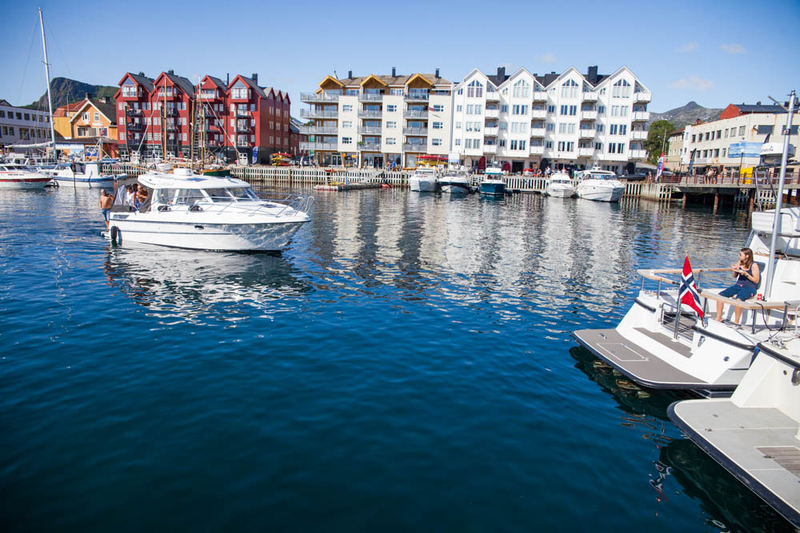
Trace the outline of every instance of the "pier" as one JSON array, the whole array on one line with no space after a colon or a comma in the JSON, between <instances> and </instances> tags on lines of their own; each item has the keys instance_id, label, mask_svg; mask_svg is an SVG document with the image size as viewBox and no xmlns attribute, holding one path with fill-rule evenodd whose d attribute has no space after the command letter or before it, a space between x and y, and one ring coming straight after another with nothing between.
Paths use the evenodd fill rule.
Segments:
<instances>
[{"instance_id":1,"label":"pier","mask_svg":"<svg viewBox=\"0 0 800 533\"><path fill-rule=\"evenodd\" d=\"M660 202L668 202L713 204L715 209L732 203L738 206L753 208L757 205L763 208L774 207L778 178L774 173L757 172L751 176L740 176L734 173L710 179L700 176L689 175L671 178L656 182L620 180L627 186L623 197L637 198ZM406 187L413 172L357 169L317 168L303 167L237 166L230 168L231 175L257 185L278 186L311 186L324 185L341 190L373 188L384 184L395 187ZM513 192L543 194L547 184L547 178L510 175L501 178L506 184L507 189ZM800 204L800 172L794 171L787 174L785 185L785 201L789 204ZM104 172L137 176L148 171L145 167L128 163L102 166ZM478 186L484 175L471 175L471 186Z\"/></svg>"}]
</instances>

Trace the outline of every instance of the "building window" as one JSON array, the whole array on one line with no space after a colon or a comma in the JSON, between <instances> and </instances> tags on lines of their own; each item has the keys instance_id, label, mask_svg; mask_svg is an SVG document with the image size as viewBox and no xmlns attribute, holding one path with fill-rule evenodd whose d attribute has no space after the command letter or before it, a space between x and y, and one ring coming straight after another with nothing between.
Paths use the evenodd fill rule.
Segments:
<instances>
[{"instance_id":1,"label":"building window","mask_svg":"<svg viewBox=\"0 0 800 533\"><path fill-rule=\"evenodd\" d=\"M553 147L553 141L546 141L545 144L545 148L550 149L554 148Z\"/></svg>"},{"instance_id":2,"label":"building window","mask_svg":"<svg viewBox=\"0 0 800 533\"><path fill-rule=\"evenodd\" d=\"M567 80L561 87L561 98L577 98L579 88L577 83L573 80Z\"/></svg>"},{"instance_id":3,"label":"building window","mask_svg":"<svg viewBox=\"0 0 800 533\"><path fill-rule=\"evenodd\" d=\"M513 96L516 97L528 98L530 95L530 85L524 80L520 80L514 84L513 89Z\"/></svg>"},{"instance_id":4,"label":"building window","mask_svg":"<svg viewBox=\"0 0 800 533\"><path fill-rule=\"evenodd\" d=\"M463 111L463 106L461 105L457 105L456 108L456 112L460 112L459 113Z\"/></svg>"},{"instance_id":5,"label":"building window","mask_svg":"<svg viewBox=\"0 0 800 533\"><path fill-rule=\"evenodd\" d=\"M513 105L512 108L512 115L527 115L528 113L528 106L526 105Z\"/></svg>"},{"instance_id":6,"label":"building window","mask_svg":"<svg viewBox=\"0 0 800 533\"><path fill-rule=\"evenodd\" d=\"M631 84L623 78L615 83L612 87L612 98L630 98L631 94Z\"/></svg>"},{"instance_id":7,"label":"building window","mask_svg":"<svg viewBox=\"0 0 800 533\"><path fill-rule=\"evenodd\" d=\"M342 111L345 112L352 112L353 110L353 106L350 104L343 104L342 107Z\"/></svg>"},{"instance_id":8,"label":"building window","mask_svg":"<svg viewBox=\"0 0 800 533\"><path fill-rule=\"evenodd\" d=\"M605 114L605 106L601 105L599 105L597 109L599 115L601 115Z\"/></svg>"},{"instance_id":9,"label":"building window","mask_svg":"<svg viewBox=\"0 0 800 533\"><path fill-rule=\"evenodd\" d=\"M444 106L442 105L434 105L433 107L433 111L436 112L444 112Z\"/></svg>"},{"instance_id":10,"label":"building window","mask_svg":"<svg viewBox=\"0 0 800 533\"><path fill-rule=\"evenodd\" d=\"M442 144L442 140L439 138L433 138L432 141L432 145L435 146L441 146Z\"/></svg>"},{"instance_id":11,"label":"building window","mask_svg":"<svg viewBox=\"0 0 800 533\"><path fill-rule=\"evenodd\" d=\"M433 122L433 129L443 129L443 123L441 122Z\"/></svg>"},{"instance_id":12,"label":"building window","mask_svg":"<svg viewBox=\"0 0 800 533\"><path fill-rule=\"evenodd\" d=\"M454 145L456 146L460 146L461 144L461 139L455 139Z\"/></svg>"},{"instance_id":13,"label":"building window","mask_svg":"<svg viewBox=\"0 0 800 533\"><path fill-rule=\"evenodd\" d=\"M595 149L602 152L603 144L602 142L596 142L595 145Z\"/></svg>"},{"instance_id":14,"label":"building window","mask_svg":"<svg viewBox=\"0 0 800 533\"><path fill-rule=\"evenodd\" d=\"M343 137L342 139L342 143L345 144L352 144L352 137Z\"/></svg>"},{"instance_id":15,"label":"building window","mask_svg":"<svg viewBox=\"0 0 800 533\"><path fill-rule=\"evenodd\" d=\"M508 113L508 105L506 104L502 104L500 107L500 112L503 113Z\"/></svg>"},{"instance_id":16,"label":"building window","mask_svg":"<svg viewBox=\"0 0 800 533\"><path fill-rule=\"evenodd\" d=\"M553 123L547 123L546 126L546 131L550 132L554 132L555 130L555 124Z\"/></svg>"},{"instance_id":17,"label":"building window","mask_svg":"<svg viewBox=\"0 0 800 533\"><path fill-rule=\"evenodd\" d=\"M343 121L342 124L342 128L352 128L353 126L353 122L351 121Z\"/></svg>"},{"instance_id":18,"label":"building window","mask_svg":"<svg viewBox=\"0 0 800 533\"><path fill-rule=\"evenodd\" d=\"M483 97L483 86L478 80L474 80L470 82L467 88L467 97Z\"/></svg>"},{"instance_id":19,"label":"building window","mask_svg":"<svg viewBox=\"0 0 800 533\"><path fill-rule=\"evenodd\" d=\"M456 122L455 125L455 129L461 129L461 122Z\"/></svg>"},{"instance_id":20,"label":"building window","mask_svg":"<svg viewBox=\"0 0 800 533\"><path fill-rule=\"evenodd\" d=\"M617 149L619 154L623 154L625 150L625 144L623 143L618 143L617 145Z\"/></svg>"},{"instance_id":21,"label":"building window","mask_svg":"<svg viewBox=\"0 0 800 533\"><path fill-rule=\"evenodd\" d=\"M501 148L505 148L506 146L506 140L504 139L500 139L498 144Z\"/></svg>"}]
</instances>

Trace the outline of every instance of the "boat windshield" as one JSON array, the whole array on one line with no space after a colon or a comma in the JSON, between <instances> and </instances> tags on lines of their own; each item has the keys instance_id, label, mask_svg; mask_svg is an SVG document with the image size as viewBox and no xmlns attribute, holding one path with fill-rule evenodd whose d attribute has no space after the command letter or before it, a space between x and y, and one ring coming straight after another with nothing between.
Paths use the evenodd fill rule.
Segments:
<instances>
[{"instance_id":1,"label":"boat windshield","mask_svg":"<svg viewBox=\"0 0 800 533\"><path fill-rule=\"evenodd\" d=\"M213 202L229 202L233 200L238 201L249 201L258 200L257 196L248 188L235 188L231 189L223 188L216 188L212 189L206 189L206 192Z\"/></svg>"}]
</instances>

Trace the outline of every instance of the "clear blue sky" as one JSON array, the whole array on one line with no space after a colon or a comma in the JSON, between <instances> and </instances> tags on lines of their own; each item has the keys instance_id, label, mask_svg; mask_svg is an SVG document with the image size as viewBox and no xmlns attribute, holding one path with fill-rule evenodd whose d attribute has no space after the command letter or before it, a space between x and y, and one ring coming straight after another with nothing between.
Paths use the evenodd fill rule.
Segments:
<instances>
[{"instance_id":1,"label":"clear blue sky","mask_svg":"<svg viewBox=\"0 0 800 533\"><path fill-rule=\"evenodd\" d=\"M394 65L400 73L431 72L439 66L443 77L456 81L476 67L490 73L503 65L509 73L522 66L535 73L564 70L572 65L585 73L588 65L598 65L600 73L608 73L627 65L653 93L650 111L665 111L693 100L706 107L723 107L730 103L768 101L768 95L781 99L792 89L800 90L800 70L797 61L800 44L800 0L704 2L605 2L577 0L565 3L464 1L386 2L378 0L350 2L196 1L192 2L137 0L127 2L42 0L38 2L4 0L0 9L0 49L4 58L0 96L15 105L31 103L45 91L37 7L44 9L52 78L62 76L94 84L116 85L126 71L143 71L150 77L170 68L196 82L198 75L259 74L259 82L289 92L295 117L302 106L298 94L313 91L324 76L336 71L339 76L389 73Z\"/></svg>"}]
</instances>

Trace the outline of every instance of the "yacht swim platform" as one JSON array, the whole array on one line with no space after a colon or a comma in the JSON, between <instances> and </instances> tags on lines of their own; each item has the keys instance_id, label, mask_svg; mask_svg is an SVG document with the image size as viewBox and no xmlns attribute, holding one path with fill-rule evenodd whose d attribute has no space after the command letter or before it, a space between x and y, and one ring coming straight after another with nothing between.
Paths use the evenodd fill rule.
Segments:
<instances>
[{"instance_id":1,"label":"yacht swim platform","mask_svg":"<svg viewBox=\"0 0 800 533\"><path fill-rule=\"evenodd\" d=\"M587 329L573 332L573 338L597 357L613 367L622 374L638 384L653 389L703 391L729 391L734 388L746 370L745 368L738 371L735 379L727 380L721 383L710 384L678 369L661 359L652 355L649 350L624 337L615 329L591 330ZM691 358L691 349L684 345L665 334L647 331L642 328L635 329L660 344L667 346L687 358Z\"/></svg>"}]
</instances>

